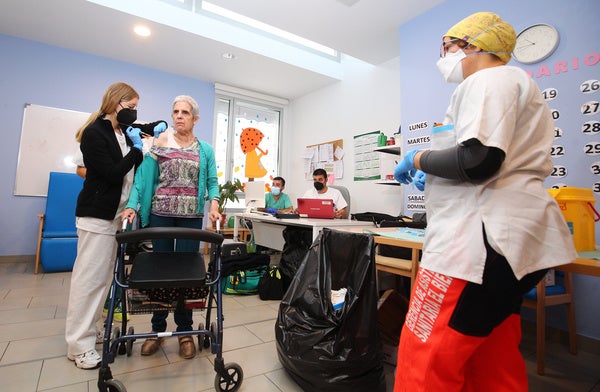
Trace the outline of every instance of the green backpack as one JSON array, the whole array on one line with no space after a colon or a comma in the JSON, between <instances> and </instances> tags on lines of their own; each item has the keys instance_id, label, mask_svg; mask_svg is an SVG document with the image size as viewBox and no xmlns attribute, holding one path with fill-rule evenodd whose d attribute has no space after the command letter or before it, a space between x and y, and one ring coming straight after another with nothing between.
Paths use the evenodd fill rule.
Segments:
<instances>
[{"instance_id":1,"label":"green backpack","mask_svg":"<svg viewBox=\"0 0 600 392\"><path fill-rule=\"evenodd\" d=\"M260 279L268 267L264 266L265 267L259 267L255 269L243 270L239 270L222 280L222 291L224 294L237 295L253 295L258 293L258 284Z\"/></svg>"}]
</instances>

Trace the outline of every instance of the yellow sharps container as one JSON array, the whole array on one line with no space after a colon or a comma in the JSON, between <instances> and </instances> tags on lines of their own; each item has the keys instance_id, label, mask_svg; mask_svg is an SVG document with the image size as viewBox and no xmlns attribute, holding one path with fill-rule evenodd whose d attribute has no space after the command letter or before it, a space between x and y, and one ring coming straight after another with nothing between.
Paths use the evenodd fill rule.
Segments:
<instances>
[{"instance_id":1,"label":"yellow sharps container","mask_svg":"<svg viewBox=\"0 0 600 392\"><path fill-rule=\"evenodd\" d=\"M547 191L555 198L572 233L575 247L578 252L595 250L595 222L600 220L600 216L594 207L595 199L592 189L571 187L562 187L560 188L551 188Z\"/></svg>"}]
</instances>

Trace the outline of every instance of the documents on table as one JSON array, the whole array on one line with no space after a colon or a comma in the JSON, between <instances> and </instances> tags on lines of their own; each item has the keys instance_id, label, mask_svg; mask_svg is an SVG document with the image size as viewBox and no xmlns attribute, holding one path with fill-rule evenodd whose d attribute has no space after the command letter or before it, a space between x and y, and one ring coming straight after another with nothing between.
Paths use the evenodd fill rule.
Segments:
<instances>
[{"instance_id":1,"label":"documents on table","mask_svg":"<svg viewBox=\"0 0 600 392\"><path fill-rule=\"evenodd\" d=\"M375 235L386 237L399 239L413 241L422 242L424 241L425 229L418 229L402 227L395 230L390 230L382 231L375 229L369 229L367 228L363 229L363 232Z\"/></svg>"}]
</instances>

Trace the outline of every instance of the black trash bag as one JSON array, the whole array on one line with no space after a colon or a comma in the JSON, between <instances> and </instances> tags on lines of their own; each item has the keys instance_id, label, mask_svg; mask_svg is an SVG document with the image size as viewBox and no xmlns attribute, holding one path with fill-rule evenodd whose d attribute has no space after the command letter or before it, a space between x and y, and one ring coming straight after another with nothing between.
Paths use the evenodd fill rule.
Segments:
<instances>
[{"instance_id":1,"label":"black trash bag","mask_svg":"<svg viewBox=\"0 0 600 392\"><path fill-rule=\"evenodd\" d=\"M385 375L382 361L383 355L381 342L378 334L376 277L373 239L369 235L323 229L304 259L280 304L275 331L278 356L284 368L304 391L344 392L351 391L386 392ZM331 289L336 290L347 288L344 305L338 310L332 310Z\"/></svg>"},{"instance_id":2,"label":"black trash bag","mask_svg":"<svg viewBox=\"0 0 600 392\"><path fill-rule=\"evenodd\" d=\"M308 229L303 227L287 226L282 233L285 241L279 264L279 268L282 276L283 290L285 292L289 286L299 267L307 253L313 241L312 238L312 229Z\"/></svg>"}]
</instances>

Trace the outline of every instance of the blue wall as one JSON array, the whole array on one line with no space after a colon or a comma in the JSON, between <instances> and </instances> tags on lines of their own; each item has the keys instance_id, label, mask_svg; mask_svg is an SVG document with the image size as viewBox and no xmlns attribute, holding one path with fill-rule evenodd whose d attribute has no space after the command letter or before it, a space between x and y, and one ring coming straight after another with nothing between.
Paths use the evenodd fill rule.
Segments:
<instances>
[{"instance_id":1,"label":"blue wall","mask_svg":"<svg viewBox=\"0 0 600 392\"><path fill-rule=\"evenodd\" d=\"M600 79L600 46L597 41L600 36L600 25L597 20L600 13L600 2L596 0L579 0L575 2L560 0L510 0L491 2L470 2L459 0L448 0L442 4L405 24L400 28L401 111L404 151L428 147L427 139L433 123L442 121L452 93L456 85L445 83L435 64L438 58L442 35L455 23L474 12L485 11L496 12L505 20L512 24L517 33L529 25L537 23L548 23L554 25L559 32L561 41L555 53L543 62L525 66L511 60L510 65L520 66L531 73L542 90L552 87L559 91L558 99L548 102L550 108L560 110L560 116L556 121L556 126L562 128L563 136L556 139L556 145L564 147L564 155L554 157L555 166L564 166L569 170L566 177L551 177L545 182L548 187L561 184L594 189L597 200L600 193L600 173L591 169L595 165L600 166L600 144L599 133L582 133L581 128L583 123L589 121L600 121L600 112L590 116L581 115L581 106L587 101L600 101L600 90L590 94L582 94L579 89L580 84L591 79ZM577 329L579 334L600 340L600 317L598 302L600 295L600 279L588 276L574 275L575 287ZM408 187L405 197L405 213L411 213L411 207L422 205L422 194L413 187ZM564 306L549 312L548 324L566 329ZM588 144L596 145L596 153L583 153ZM600 243L600 230L596 223L596 244ZM528 319L532 314L525 314Z\"/></svg>"},{"instance_id":2,"label":"blue wall","mask_svg":"<svg viewBox=\"0 0 600 392\"><path fill-rule=\"evenodd\" d=\"M198 101L200 108L200 120L194 131L199 138L212 143L214 108L214 87L212 83L188 78L126 63L7 36L0 34L0 52L2 56L0 63L0 117L2 121L2 153L0 157L0 176L2 180L0 195L0 256L36 254L38 223L37 213L44 213L46 197L23 197L13 196L24 105L27 103L77 111L92 112L99 108L103 94L110 84L121 80L130 84L140 93L139 118L147 120L164 119L170 124L171 103L175 96L183 94L191 95Z\"/></svg>"}]
</instances>

